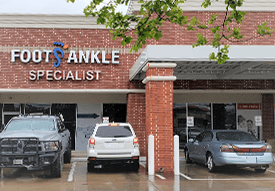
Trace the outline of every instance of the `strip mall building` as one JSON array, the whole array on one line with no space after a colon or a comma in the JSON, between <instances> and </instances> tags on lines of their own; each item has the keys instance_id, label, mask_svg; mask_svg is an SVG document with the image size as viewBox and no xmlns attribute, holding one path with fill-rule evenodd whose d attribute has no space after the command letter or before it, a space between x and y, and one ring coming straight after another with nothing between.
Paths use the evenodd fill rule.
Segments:
<instances>
[{"instance_id":1,"label":"strip mall building","mask_svg":"<svg viewBox=\"0 0 275 191\"><path fill-rule=\"evenodd\" d=\"M183 27L166 23L162 26L163 36L159 41L150 40L147 45L137 53L130 53L130 46L122 47L119 41L113 41L108 29L103 26L97 25L95 19L82 16L64 15L17 15L1 14L0 19L0 107L2 124L6 124L12 116L37 112L48 114L63 113L66 125L70 129L73 140L73 150L86 150L87 138L96 123L101 122L103 117L109 117L110 121L128 122L132 124L139 139L141 155L147 156L147 136L153 134L155 138L155 167L156 171L163 167L165 172L173 172L173 134L180 135L186 126L187 116L192 116L194 120L194 131L206 129L239 129L247 131L251 124L258 139L271 141L274 137L275 49L274 45L275 36L258 38L231 46L229 55L231 60L222 65L208 59L210 52L217 51L207 46L192 49L191 44L196 42L196 32L189 32ZM267 21L267 25L275 29L274 14L275 0L261 1L252 0L245 2L243 10L248 11L242 26L242 31L245 39L254 36L258 24ZM187 2L184 9L187 15L192 16L196 15L200 21L206 21L210 18L211 12L215 12L220 16L224 16L223 7L218 2L206 11L201 8L198 1ZM137 2L133 1L128 12L138 11ZM180 136L181 141L185 141L184 137Z\"/></svg>"}]
</instances>

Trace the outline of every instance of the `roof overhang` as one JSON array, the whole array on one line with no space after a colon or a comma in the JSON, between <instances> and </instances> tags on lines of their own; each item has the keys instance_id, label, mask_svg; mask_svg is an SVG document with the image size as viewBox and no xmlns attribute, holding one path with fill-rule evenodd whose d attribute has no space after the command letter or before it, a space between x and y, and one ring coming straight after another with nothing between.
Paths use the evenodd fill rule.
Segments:
<instances>
[{"instance_id":1,"label":"roof overhang","mask_svg":"<svg viewBox=\"0 0 275 191\"><path fill-rule=\"evenodd\" d=\"M221 65L214 61L209 61L209 54L213 52L217 53L218 50L213 48L210 46L203 46L194 48L190 45L148 45L139 57L138 59L129 71L129 80L143 80L145 76L145 72L141 69L148 63L160 63L166 64L167 62L172 63L176 63L177 65L174 69L174 75L177 79L190 79L192 80L207 79L275 79L275 46L247 45L231 45L229 49L229 54L230 60Z\"/></svg>"}]
</instances>

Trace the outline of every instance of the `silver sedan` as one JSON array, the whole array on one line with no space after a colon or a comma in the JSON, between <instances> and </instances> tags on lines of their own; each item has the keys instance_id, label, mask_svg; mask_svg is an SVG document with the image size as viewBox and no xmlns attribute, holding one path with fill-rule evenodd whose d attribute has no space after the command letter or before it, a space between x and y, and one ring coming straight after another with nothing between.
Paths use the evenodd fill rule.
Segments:
<instances>
[{"instance_id":1,"label":"silver sedan","mask_svg":"<svg viewBox=\"0 0 275 191\"><path fill-rule=\"evenodd\" d=\"M196 162L206 164L209 172L214 172L218 166L222 166L233 165L243 167L251 167L257 172L263 173L274 161L272 151L271 153L272 148L271 145L262 141L258 141L254 136L246 132L237 130L208 130L210 131L205 131L200 134L195 139L190 139L189 142L185 146L185 155L186 163Z\"/></svg>"}]
</instances>

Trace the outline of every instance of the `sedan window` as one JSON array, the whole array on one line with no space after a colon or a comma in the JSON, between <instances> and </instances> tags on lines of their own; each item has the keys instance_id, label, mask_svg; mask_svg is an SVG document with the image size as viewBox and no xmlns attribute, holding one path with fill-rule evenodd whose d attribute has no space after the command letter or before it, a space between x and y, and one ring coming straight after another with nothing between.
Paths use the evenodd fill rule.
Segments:
<instances>
[{"instance_id":1,"label":"sedan window","mask_svg":"<svg viewBox=\"0 0 275 191\"><path fill-rule=\"evenodd\" d=\"M99 126L95 135L97 137L128 137L133 136L132 132L129 126Z\"/></svg>"},{"instance_id":2,"label":"sedan window","mask_svg":"<svg viewBox=\"0 0 275 191\"><path fill-rule=\"evenodd\" d=\"M233 141L257 141L257 139L252 135L248 133L242 132L217 132L216 137L218 141L224 140Z\"/></svg>"},{"instance_id":3,"label":"sedan window","mask_svg":"<svg viewBox=\"0 0 275 191\"><path fill-rule=\"evenodd\" d=\"M208 142L212 141L213 135L211 132L206 132L204 138L203 137L202 142Z\"/></svg>"},{"instance_id":4,"label":"sedan window","mask_svg":"<svg viewBox=\"0 0 275 191\"><path fill-rule=\"evenodd\" d=\"M201 142L203 139L205 133L203 133L199 134L196 138L195 141Z\"/></svg>"}]
</instances>

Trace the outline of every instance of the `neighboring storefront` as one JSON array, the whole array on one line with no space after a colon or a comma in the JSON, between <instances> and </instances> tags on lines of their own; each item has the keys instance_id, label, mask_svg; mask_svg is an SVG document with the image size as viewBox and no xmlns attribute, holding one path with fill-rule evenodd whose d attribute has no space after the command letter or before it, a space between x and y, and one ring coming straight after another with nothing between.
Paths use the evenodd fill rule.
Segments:
<instances>
[{"instance_id":1,"label":"neighboring storefront","mask_svg":"<svg viewBox=\"0 0 275 191\"><path fill-rule=\"evenodd\" d=\"M163 167L167 173L173 171L173 134L179 134L182 142L186 141L181 135L186 127L186 119L191 116L194 120L194 127L190 128L197 132L207 129L238 129L252 132L261 140L269 140L274 138L274 127L275 59L274 36L259 38L250 42L254 45L240 44L230 48L230 61L222 65L208 60L208 54L214 50L209 47L201 47L192 49L191 45L195 39L190 37L193 33L187 36L182 35L182 27L165 24L163 30L164 37L157 42L152 41L137 53L130 53L130 46L122 47L119 41L113 41L108 30L104 26L96 25L95 19L78 16L27 15L0 15L0 81L0 101L2 125L6 123L14 115L34 113L55 114L62 113L66 124L73 137L73 150L85 150L88 138L95 124L101 122L103 117L109 117L109 121L130 122L134 128L139 139L141 155L147 156L147 138L149 134L155 135L156 165L156 171ZM273 22L274 12L259 10L257 20L261 21L265 18L275 28ZM245 36L250 33L250 24L244 22ZM208 14L204 12L198 12L198 17L203 18ZM253 16L252 12L247 14Z\"/></svg>"}]
</instances>

